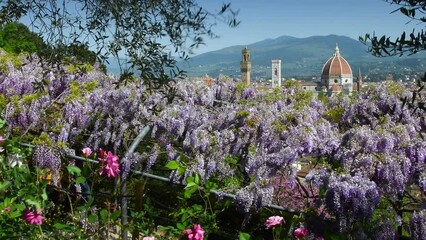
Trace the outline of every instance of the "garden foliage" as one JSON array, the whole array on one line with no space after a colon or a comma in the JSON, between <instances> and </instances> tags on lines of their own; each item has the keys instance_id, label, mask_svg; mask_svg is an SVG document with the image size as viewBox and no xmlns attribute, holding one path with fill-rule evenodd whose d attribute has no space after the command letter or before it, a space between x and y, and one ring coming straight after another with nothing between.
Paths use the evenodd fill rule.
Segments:
<instances>
[{"instance_id":1,"label":"garden foliage","mask_svg":"<svg viewBox=\"0 0 426 240\"><path fill-rule=\"evenodd\" d=\"M52 238L75 237L83 238L118 237L117 232L124 227L134 235L151 236L161 239L184 237L201 239L219 235L223 238L260 239L279 235L283 238L332 239L389 239L399 237L422 238L425 231L426 151L425 131L426 127L425 111L420 106L424 101L421 89L412 90L393 82L386 82L351 95L338 95L330 98L316 97L293 84L283 88L266 91L240 85L221 75L211 86L201 81L178 80L168 85L175 91L172 96L161 88L154 90L149 88L139 79L133 78L125 85L117 85L117 77L107 75L95 66L91 69L59 65L47 66L35 56L30 59L22 57L19 67L6 61L0 75L0 109L2 113L2 141L0 185L0 234L24 238ZM169 178L170 182L186 186L181 188L165 184L159 192L177 201L165 201L170 206L165 207L146 189L153 180L137 177L136 172L152 173ZM130 196L130 217L128 225L120 226L120 196L119 181L129 180ZM127 156L126 152L133 140L146 125L153 129L132 155ZM71 153L93 161L77 161L66 157ZM265 206L278 205L289 211L270 211ZM278 215L276 223L265 222L270 215ZM34 149L21 146L22 141L36 145ZM215 190L220 196L215 199L210 190ZM234 199L228 199L226 194L234 194ZM229 217L235 211L234 219Z\"/></svg>"}]
</instances>

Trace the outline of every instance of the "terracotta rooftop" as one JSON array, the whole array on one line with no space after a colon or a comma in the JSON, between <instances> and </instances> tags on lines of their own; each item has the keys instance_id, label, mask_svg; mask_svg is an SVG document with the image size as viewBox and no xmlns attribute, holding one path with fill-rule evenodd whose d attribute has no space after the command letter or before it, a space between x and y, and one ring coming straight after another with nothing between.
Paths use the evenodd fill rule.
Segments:
<instances>
[{"instance_id":1,"label":"terracotta rooftop","mask_svg":"<svg viewBox=\"0 0 426 240\"><path fill-rule=\"evenodd\" d=\"M317 86L321 83L316 82L306 81L299 81L299 84L302 86Z\"/></svg>"}]
</instances>

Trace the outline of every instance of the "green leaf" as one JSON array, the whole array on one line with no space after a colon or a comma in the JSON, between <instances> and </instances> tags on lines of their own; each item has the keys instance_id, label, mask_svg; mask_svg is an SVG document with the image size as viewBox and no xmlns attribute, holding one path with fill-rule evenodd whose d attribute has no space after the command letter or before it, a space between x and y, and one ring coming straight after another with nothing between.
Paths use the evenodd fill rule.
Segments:
<instances>
[{"instance_id":1,"label":"green leaf","mask_svg":"<svg viewBox=\"0 0 426 240\"><path fill-rule=\"evenodd\" d=\"M26 199L25 201L27 205L31 205L36 206L36 209L40 209L40 204L39 202L32 199Z\"/></svg>"},{"instance_id":2,"label":"green leaf","mask_svg":"<svg viewBox=\"0 0 426 240\"><path fill-rule=\"evenodd\" d=\"M249 240L250 238L250 234L242 232L240 232L239 235L239 240Z\"/></svg>"},{"instance_id":3,"label":"green leaf","mask_svg":"<svg viewBox=\"0 0 426 240\"><path fill-rule=\"evenodd\" d=\"M105 222L107 221L108 211L106 209L102 209L100 212L100 216L102 221Z\"/></svg>"},{"instance_id":4,"label":"green leaf","mask_svg":"<svg viewBox=\"0 0 426 240\"><path fill-rule=\"evenodd\" d=\"M23 176L22 175L18 173L18 168L14 168L13 171L13 173L15 181L15 187L18 189L22 188L21 187L21 183L20 179L21 180Z\"/></svg>"},{"instance_id":5,"label":"green leaf","mask_svg":"<svg viewBox=\"0 0 426 240\"><path fill-rule=\"evenodd\" d=\"M181 217L181 222L186 223L184 222L188 222L189 218L189 214L185 211Z\"/></svg>"},{"instance_id":6,"label":"green leaf","mask_svg":"<svg viewBox=\"0 0 426 240\"><path fill-rule=\"evenodd\" d=\"M11 210L13 211L14 210L22 211L27 207L23 204L16 204L12 206Z\"/></svg>"},{"instance_id":7,"label":"green leaf","mask_svg":"<svg viewBox=\"0 0 426 240\"><path fill-rule=\"evenodd\" d=\"M201 181L200 180L201 178L199 174L197 174L199 173L195 174L195 178L194 182L198 185L200 185Z\"/></svg>"},{"instance_id":8,"label":"green leaf","mask_svg":"<svg viewBox=\"0 0 426 240\"><path fill-rule=\"evenodd\" d=\"M77 177L75 181L77 185L78 184L86 182L86 178L82 176L78 176L80 177Z\"/></svg>"},{"instance_id":9,"label":"green leaf","mask_svg":"<svg viewBox=\"0 0 426 240\"><path fill-rule=\"evenodd\" d=\"M1 119L0 120L0 128L3 128L5 126L6 122L5 120Z\"/></svg>"},{"instance_id":10,"label":"green leaf","mask_svg":"<svg viewBox=\"0 0 426 240\"><path fill-rule=\"evenodd\" d=\"M179 230L185 230L185 226L181 223L177 223L176 225Z\"/></svg>"},{"instance_id":11,"label":"green leaf","mask_svg":"<svg viewBox=\"0 0 426 240\"><path fill-rule=\"evenodd\" d=\"M403 7L401 7L400 10L401 13L407 16L409 16L409 10L407 8Z\"/></svg>"},{"instance_id":12,"label":"green leaf","mask_svg":"<svg viewBox=\"0 0 426 240\"><path fill-rule=\"evenodd\" d=\"M46 201L48 198L48 196L46 192L46 189L43 189L43 192L41 196L44 201Z\"/></svg>"},{"instance_id":13,"label":"green leaf","mask_svg":"<svg viewBox=\"0 0 426 240\"><path fill-rule=\"evenodd\" d=\"M184 198L188 199L191 198L192 194L199 188L197 186L194 186L186 188L186 190L184 192Z\"/></svg>"},{"instance_id":14,"label":"green leaf","mask_svg":"<svg viewBox=\"0 0 426 240\"><path fill-rule=\"evenodd\" d=\"M85 206L86 209L90 209L92 204L93 204L94 200L94 199L91 195L85 205Z\"/></svg>"},{"instance_id":15,"label":"green leaf","mask_svg":"<svg viewBox=\"0 0 426 240\"><path fill-rule=\"evenodd\" d=\"M91 170L90 169L90 164L92 164L88 162L84 162L82 172L82 174L86 176L90 174Z\"/></svg>"},{"instance_id":16,"label":"green leaf","mask_svg":"<svg viewBox=\"0 0 426 240\"><path fill-rule=\"evenodd\" d=\"M179 165L180 164L176 161L171 161L169 162L165 165L165 169L166 168L170 170L174 170L178 169Z\"/></svg>"},{"instance_id":17,"label":"green leaf","mask_svg":"<svg viewBox=\"0 0 426 240\"><path fill-rule=\"evenodd\" d=\"M56 223L55 222L54 227L59 230L64 230L68 232L72 230L72 227L70 225L61 223Z\"/></svg>"},{"instance_id":18,"label":"green leaf","mask_svg":"<svg viewBox=\"0 0 426 240\"><path fill-rule=\"evenodd\" d=\"M180 165L177 171L178 172L178 176L181 176L185 173L186 169L185 167L181 166Z\"/></svg>"},{"instance_id":19,"label":"green leaf","mask_svg":"<svg viewBox=\"0 0 426 240\"><path fill-rule=\"evenodd\" d=\"M111 220L115 220L119 218L120 216L120 214L121 212L117 210L118 211L114 211L111 215Z\"/></svg>"},{"instance_id":20,"label":"green leaf","mask_svg":"<svg viewBox=\"0 0 426 240\"><path fill-rule=\"evenodd\" d=\"M207 191L213 190L217 189L217 184L211 181L207 180L204 185L204 187L206 190Z\"/></svg>"},{"instance_id":21,"label":"green leaf","mask_svg":"<svg viewBox=\"0 0 426 240\"><path fill-rule=\"evenodd\" d=\"M194 187L199 186L194 182L189 182L185 187L185 189L193 188Z\"/></svg>"},{"instance_id":22,"label":"green leaf","mask_svg":"<svg viewBox=\"0 0 426 240\"><path fill-rule=\"evenodd\" d=\"M72 175L75 175L80 176L81 174L81 169L76 166L72 165L68 165L67 168L68 172Z\"/></svg>"},{"instance_id":23,"label":"green leaf","mask_svg":"<svg viewBox=\"0 0 426 240\"><path fill-rule=\"evenodd\" d=\"M189 183L194 182L194 177L190 176L192 177L187 177L186 182Z\"/></svg>"},{"instance_id":24,"label":"green leaf","mask_svg":"<svg viewBox=\"0 0 426 240\"><path fill-rule=\"evenodd\" d=\"M10 213L10 217L13 218L21 217L22 215L22 211L14 211Z\"/></svg>"},{"instance_id":25,"label":"green leaf","mask_svg":"<svg viewBox=\"0 0 426 240\"><path fill-rule=\"evenodd\" d=\"M0 192L3 192L7 190L7 187L8 189L10 185L11 187L11 182L6 180L6 181L0 183Z\"/></svg>"},{"instance_id":26,"label":"green leaf","mask_svg":"<svg viewBox=\"0 0 426 240\"><path fill-rule=\"evenodd\" d=\"M88 221L91 223L94 223L98 221L98 216L94 214L93 215L89 215L88 217Z\"/></svg>"}]
</instances>

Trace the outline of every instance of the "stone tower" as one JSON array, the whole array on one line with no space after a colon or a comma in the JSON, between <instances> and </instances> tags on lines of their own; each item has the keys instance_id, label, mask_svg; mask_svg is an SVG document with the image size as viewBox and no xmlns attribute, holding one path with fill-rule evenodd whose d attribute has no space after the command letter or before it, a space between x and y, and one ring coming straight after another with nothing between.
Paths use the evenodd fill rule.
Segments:
<instances>
[{"instance_id":1,"label":"stone tower","mask_svg":"<svg viewBox=\"0 0 426 240\"><path fill-rule=\"evenodd\" d=\"M362 88L362 84L363 86L361 71L359 67L359 70L357 82L357 90L359 93Z\"/></svg>"},{"instance_id":2,"label":"stone tower","mask_svg":"<svg viewBox=\"0 0 426 240\"><path fill-rule=\"evenodd\" d=\"M272 60L272 87L281 87L281 60Z\"/></svg>"},{"instance_id":3,"label":"stone tower","mask_svg":"<svg viewBox=\"0 0 426 240\"><path fill-rule=\"evenodd\" d=\"M241 74L242 78L242 82L247 85L248 85L250 84L251 68L250 51L246 46L242 51L242 60L240 63Z\"/></svg>"}]
</instances>

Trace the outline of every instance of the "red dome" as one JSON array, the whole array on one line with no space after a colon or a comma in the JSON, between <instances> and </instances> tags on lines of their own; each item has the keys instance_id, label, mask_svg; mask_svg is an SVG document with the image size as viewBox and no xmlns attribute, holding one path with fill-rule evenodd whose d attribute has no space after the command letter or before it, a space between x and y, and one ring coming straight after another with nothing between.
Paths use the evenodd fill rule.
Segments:
<instances>
[{"instance_id":1,"label":"red dome","mask_svg":"<svg viewBox=\"0 0 426 240\"><path fill-rule=\"evenodd\" d=\"M351 75L352 77L352 71L350 66L348 62L340 55L339 48L336 46L335 52L333 56L324 64L322 71L322 78L328 78L331 76L338 76Z\"/></svg>"}]
</instances>

